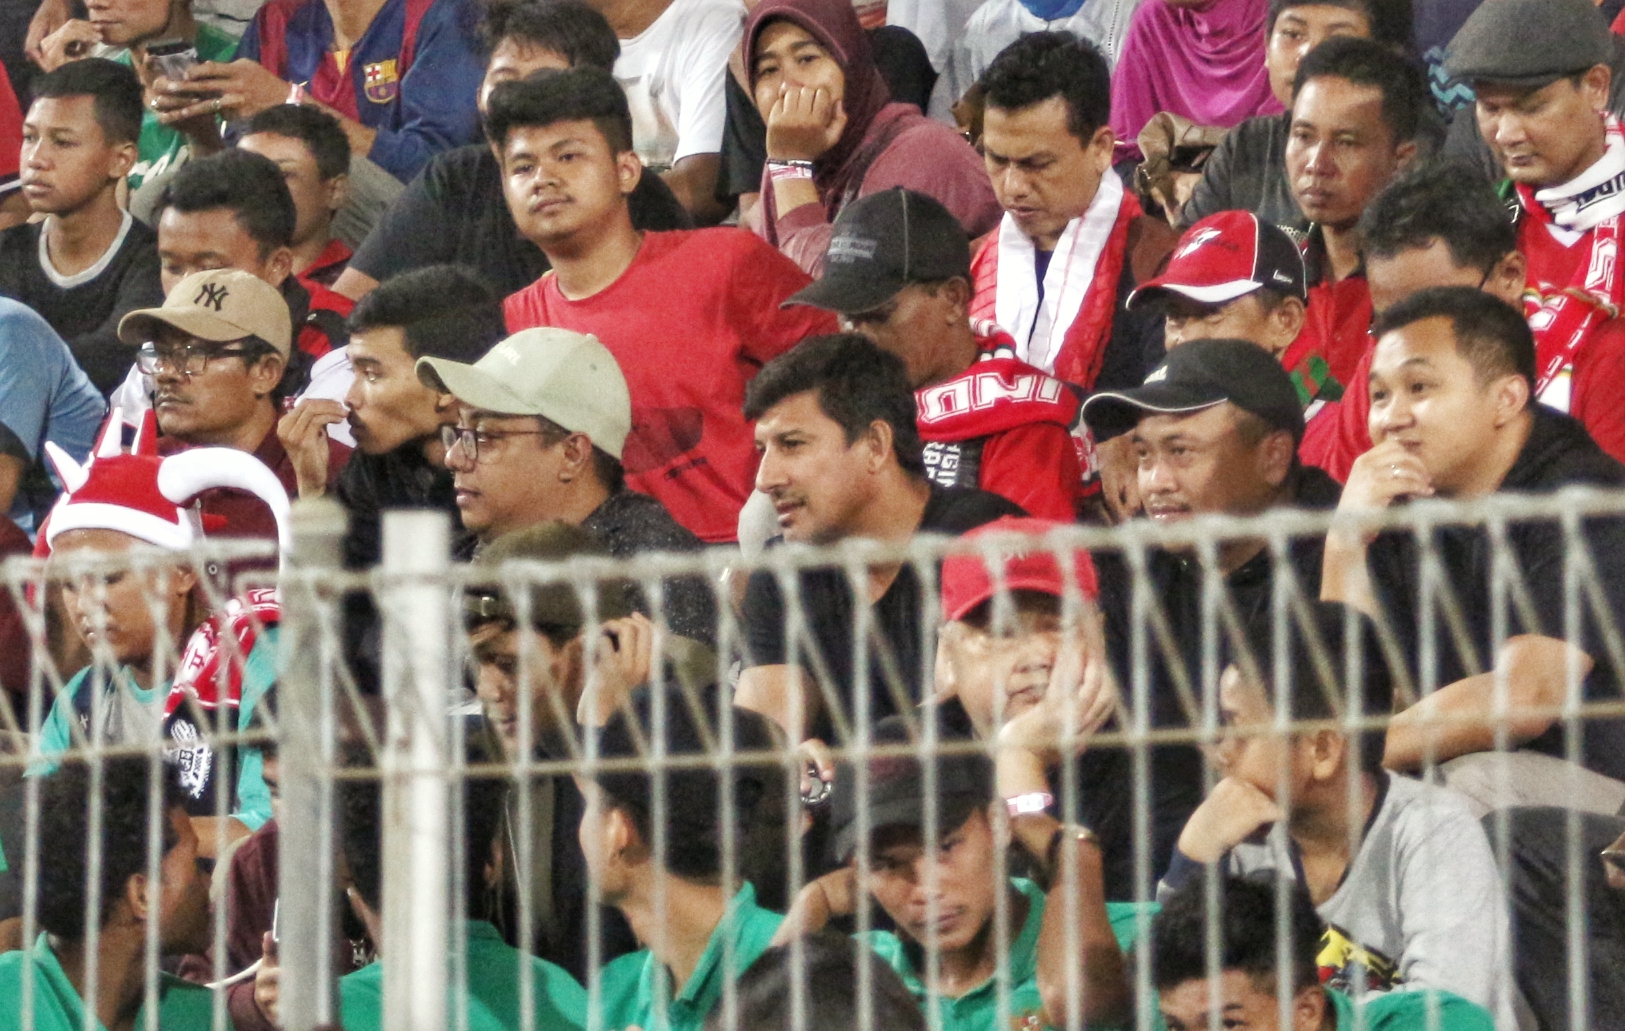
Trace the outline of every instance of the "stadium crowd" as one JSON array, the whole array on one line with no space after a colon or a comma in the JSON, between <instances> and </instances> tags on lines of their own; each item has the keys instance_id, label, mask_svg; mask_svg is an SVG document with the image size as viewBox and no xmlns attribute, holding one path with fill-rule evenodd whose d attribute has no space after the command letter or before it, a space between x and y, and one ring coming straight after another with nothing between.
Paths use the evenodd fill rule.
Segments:
<instances>
[{"instance_id":1,"label":"stadium crowd","mask_svg":"<svg viewBox=\"0 0 1625 1031\"><path fill-rule=\"evenodd\" d=\"M237 588L253 562L166 561L108 574L78 560L228 537L289 544L291 501L330 497L346 512L345 566L377 567L390 509L444 512L454 557L493 582L461 594L468 702L453 713L473 765L666 756L796 754L800 784L777 759L459 779L464 993L449 1025L490 1030L813 1028L1108 1028L1625 1030L1625 719L1614 613L1625 613L1625 515L1367 530L1356 518L1435 499L1625 487L1625 4L1617 0L47 0L0 26L0 554L48 559L49 589L0 598L0 824L0 1029L209 1028L219 998L238 1031L279 1029L278 591ZM351 1031L383 1027L383 789L363 774L337 779L335 853L296 884L330 870L336 1018ZM783 546L907 542L933 533L986 546L922 561L603 580L587 605L572 585L493 581L503 563L684 552L752 556ZM1008 549L1010 535L1299 509L1346 514L1328 536L1228 537L1213 548ZM336 631L360 701L339 706L340 765L372 768L384 662L379 604L348 595ZM1571 579L1578 552L1596 587L1576 610Z\"/></svg>"}]
</instances>

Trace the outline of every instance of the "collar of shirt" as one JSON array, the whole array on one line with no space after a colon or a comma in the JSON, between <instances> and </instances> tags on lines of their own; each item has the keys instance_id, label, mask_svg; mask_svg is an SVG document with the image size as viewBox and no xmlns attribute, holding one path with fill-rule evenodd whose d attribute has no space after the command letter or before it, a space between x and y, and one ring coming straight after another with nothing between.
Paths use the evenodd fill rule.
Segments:
<instances>
[{"instance_id":1,"label":"collar of shirt","mask_svg":"<svg viewBox=\"0 0 1625 1031\"><path fill-rule=\"evenodd\" d=\"M650 1014L651 1023L656 1022L656 998L667 998L668 1015L664 1026L697 1026L721 996L724 976L736 979L766 948L783 917L756 905L754 887L747 882L730 902L721 920L710 936L707 947L693 974L674 999L670 997L668 973L664 964L651 952L647 955L639 984L637 1006L640 1011ZM731 964L726 954L730 948L733 954Z\"/></svg>"}]
</instances>

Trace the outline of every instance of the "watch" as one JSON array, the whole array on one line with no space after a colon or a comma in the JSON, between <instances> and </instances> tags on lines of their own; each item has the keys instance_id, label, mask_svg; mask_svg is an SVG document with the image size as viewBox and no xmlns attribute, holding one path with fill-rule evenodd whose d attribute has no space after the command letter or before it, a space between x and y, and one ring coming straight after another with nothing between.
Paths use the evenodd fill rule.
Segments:
<instances>
[{"instance_id":1,"label":"watch","mask_svg":"<svg viewBox=\"0 0 1625 1031\"><path fill-rule=\"evenodd\" d=\"M1055 830L1045 851L1043 863L1047 879L1053 881L1059 872L1059 852L1063 841L1070 840L1080 844L1086 842L1098 842L1098 838L1093 831L1086 827L1076 824L1064 824Z\"/></svg>"}]
</instances>

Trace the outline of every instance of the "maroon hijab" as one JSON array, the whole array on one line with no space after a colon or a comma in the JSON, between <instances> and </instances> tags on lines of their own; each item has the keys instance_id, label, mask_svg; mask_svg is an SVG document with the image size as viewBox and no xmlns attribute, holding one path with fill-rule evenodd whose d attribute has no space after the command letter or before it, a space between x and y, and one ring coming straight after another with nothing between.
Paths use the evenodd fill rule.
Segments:
<instances>
[{"instance_id":1,"label":"maroon hijab","mask_svg":"<svg viewBox=\"0 0 1625 1031\"><path fill-rule=\"evenodd\" d=\"M843 104L848 121L837 143L815 162L816 181L822 195L842 195L855 169L849 167L878 116L891 100L889 89L874 61L867 33L862 28L851 0L761 0L747 20L742 40L743 58L754 104L755 83L754 48L760 33L771 22L784 19L795 23L821 44L840 67L845 78Z\"/></svg>"}]
</instances>

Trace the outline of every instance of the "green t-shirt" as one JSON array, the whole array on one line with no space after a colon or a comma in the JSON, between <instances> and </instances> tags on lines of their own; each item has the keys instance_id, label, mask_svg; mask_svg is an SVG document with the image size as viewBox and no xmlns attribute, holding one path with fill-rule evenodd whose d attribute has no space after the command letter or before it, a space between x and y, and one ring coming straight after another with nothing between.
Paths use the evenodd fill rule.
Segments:
<instances>
[{"instance_id":1,"label":"green t-shirt","mask_svg":"<svg viewBox=\"0 0 1625 1031\"><path fill-rule=\"evenodd\" d=\"M993 1031L1006 1026L1013 1029L1035 1029L1044 1027L1042 1002L1037 982L1037 948L1047 897L1034 881L1012 876L1010 885L1028 901L1028 914L1019 933L1009 946L1009 1024L998 1024L999 988L996 976L956 998L937 996L942 1031ZM879 931L860 936L899 976L923 1007L929 1002L929 992L919 972L915 970L904 941L892 932ZM1108 917L1121 950L1131 949L1137 933L1137 915L1142 907L1132 903L1107 903ZM1148 909L1155 913L1154 903Z\"/></svg>"},{"instance_id":2,"label":"green t-shirt","mask_svg":"<svg viewBox=\"0 0 1625 1031\"><path fill-rule=\"evenodd\" d=\"M496 927L487 922L469 920L466 926L467 1028L471 1031L508 1031L521 1027L519 964L526 960L519 951L504 943ZM585 1026L587 999L584 989L564 969L534 956L527 960L532 965L533 1031L564 1031ZM339 979L343 1026L348 1031L377 1031L383 1027L383 966L376 962ZM447 1028L459 1027L453 999L448 998Z\"/></svg>"},{"instance_id":3,"label":"green t-shirt","mask_svg":"<svg viewBox=\"0 0 1625 1031\"><path fill-rule=\"evenodd\" d=\"M8 952L0 956L0 1031L19 1031L23 1028L22 995L25 962L32 956L34 989L31 1031L82 1031L84 1018L83 1004L48 944L47 935L41 934L32 950ZM209 989L160 973L158 1027L165 1031L206 1031L211 1028L212 994ZM141 1031L147 1026L144 1012L138 1012L134 1026ZM225 1027L232 1027L228 1018Z\"/></svg>"},{"instance_id":4,"label":"green t-shirt","mask_svg":"<svg viewBox=\"0 0 1625 1031\"><path fill-rule=\"evenodd\" d=\"M149 108L144 111L138 146L138 160L127 178L129 187L132 191L140 187L146 178L158 176L184 163L189 153L189 142L183 133L159 122L156 113ZM205 23L198 23L195 45L200 61L230 62L235 55L239 43L232 36ZM128 66L133 64L130 53L126 50L113 59Z\"/></svg>"},{"instance_id":5,"label":"green t-shirt","mask_svg":"<svg viewBox=\"0 0 1625 1031\"><path fill-rule=\"evenodd\" d=\"M1352 999L1340 991L1327 989L1334 1010L1338 1031L1494 1031L1494 1019L1485 1008L1447 992L1397 991L1368 994L1358 1016ZM1437 1017L1429 1015L1431 1000L1437 1000Z\"/></svg>"},{"instance_id":6,"label":"green t-shirt","mask_svg":"<svg viewBox=\"0 0 1625 1031\"><path fill-rule=\"evenodd\" d=\"M647 950L623 956L603 967L601 987L604 1031L621 1031L633 1024L645 1031L700 1031L708 1015L721 998L725 980L735 980L765 952L784 917L756 905L754 887L747 883L731 900L691 978L674 1000L670 996L668 970ZM666 1021L660 1021L656 1015L656 996L666 999ZM725 951L731 942L733 961L725 966Z\"/></svg>"}]
</instances>

